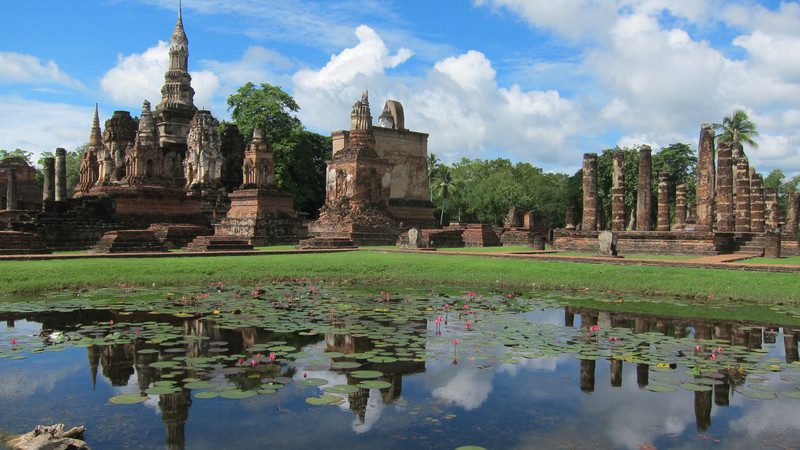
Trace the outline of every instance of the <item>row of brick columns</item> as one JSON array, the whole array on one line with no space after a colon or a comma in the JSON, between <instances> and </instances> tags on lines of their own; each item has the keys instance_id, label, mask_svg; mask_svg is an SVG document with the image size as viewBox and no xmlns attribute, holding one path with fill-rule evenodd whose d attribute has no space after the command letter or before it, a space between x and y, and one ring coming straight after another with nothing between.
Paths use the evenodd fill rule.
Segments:
<instances>
[{"instance_id":1,"label":"row of brick columns","mask_svg":"<svg viewBox=\"0 0 800 450\"><path fill-rule=\"evenodd\" d=\"M57 148L55 154L55 158L51 157L45 158L43 168L43 192L42 197L43 201L54 201L61 202L66 201L68 197L67 188L66 159L66 150L62 148Z\"/></svg>"},{"instance_id":2,"label":"row of brick columns","mask_svg":"<svg viewBox=\"0 0 800 450\"><path fill-rule=\"evenodd\" d=\"M717 148L717 161L714 160L714 134L711 125L703 124L700 135L698 165L696 230L728 232L761 232L779 225L775 189L764 189L762 176L749 166L740 142L720 143ZM682 183L675 187L676 206L674 223L670 224L669 186L666 174L660 173L658 181L656 231L685 230L687 213L686 185ZM645 145L639 150L639 166L635 230L640 231L651 231L651 187L652 149ZM587 152L584 156L583 171L583 211L582 230L596 230L600 227L597 185L597 154ZM623 231L625 227L623 152L617 149L613 155L611 201L611 231ZM789 208L785 232L796 233L800 219L798 215L798 194L789 195Z\"/></svg>"}]
</instances>

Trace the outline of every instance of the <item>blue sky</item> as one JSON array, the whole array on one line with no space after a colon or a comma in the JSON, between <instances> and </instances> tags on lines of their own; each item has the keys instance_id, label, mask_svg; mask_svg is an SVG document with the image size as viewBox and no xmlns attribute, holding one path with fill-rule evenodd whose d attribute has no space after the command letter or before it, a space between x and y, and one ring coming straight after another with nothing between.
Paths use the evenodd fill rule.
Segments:
<instances>
[{"instance_id":1,"label":"blue sky","mask_svg":"<svg viewBox=\"0 0 800 450\"><path fill-rule=\"evenodd\" d=\"M430 133L429 150L450 163L462 157L483 158L505 157L568 173L580 169L580 154L620 145L649 144L657 148L676 142L696 143L701 122L718 122L735 108L745 108L761 128L760 148L749 152L753 164L764 174L777 167L792 175L800 172L800 9L798 2L690 0L430 0L332 1L288 0L184 0L183 8L197 106L209 109L220 119L229 118L224 99L247 81L280 85L301 105L300 117L310 129L324 134L347 126L350 106L368 88L374 117L388 97L404 103L408 128ZM166 43L176 21L177 0L7 0L4 4L4 26L0 31L0 148L22 148L36 153L59 146L71 148L87 141L93 106L98 101L103 120L118 108L138 113L145 98L157 104L166 63Z\"/></svg>"}]
</instances>

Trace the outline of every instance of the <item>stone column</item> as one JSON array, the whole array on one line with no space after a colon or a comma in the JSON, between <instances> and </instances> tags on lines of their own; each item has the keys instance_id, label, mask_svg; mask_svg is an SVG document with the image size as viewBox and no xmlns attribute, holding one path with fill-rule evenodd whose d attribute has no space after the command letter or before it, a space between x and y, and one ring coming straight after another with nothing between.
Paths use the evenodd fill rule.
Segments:
<instances>
[{"instance_id":1,"label":"stone column","mask_svg":"<svg viewBox=\"0 0 800 450\"><path fill-rule=\"evenodd\" d=\"M686 185L682 183L676 186L676 199L675 218L673 228L675 230L685 230L686 226L686 215L687 211L686 194Z\"/></svg>"},{"instance_id":2,"label":"stone column","mask_svg":"<svg viewBox=\"0 0 800 450\"><path fill-rule=\"evenodd\" d=\"M598 225L597 221L598 211L597 182L598 182L597 169L597 155L594 153L584 153L583 170L583 207L582 230L587 231L592 231L597 229Z\"/></svg>"},{"instance_id":3,"label":"stone column","mask_svg":"<svg viewBox=\"0 0 800 450\"><path fill-rule=\"evenodd\" d=\"M765 206L763 184L763 179L761 175L752 171L751 168L750 186L751 190L751 231L754 232L761 233L765 231Z\"/></svg>"},{"instance_id":4,"label":"stone column","mask_svg":"<svg viewBox=\"0 0 800 450\"><path fill-rule=\"evenodd\" d=\"M53 201L55 197L55 158L51 157L47 157L44 161L43 174L43 201Z\"/></svg>"},{"instance_id":5,"label":"stone column","mask_svg":"<svg viewBox=\"0 0 800 450\"><path fill-rule=\"evenodd\" d=\"M668 185L668 179L665 173L659 173L658 194L657 217L657 231L670 231L670 215Z\"/></svg>"},{"instance_id":6,"label":"stone column","mask_svg":"<svg viewBox=\"0 0 800 450\"><path fill-rule=\"evenodd\" d=\"M9 168L7 174L7 193L6 210L14 210L18 209L17 185L17 181L16 170L13 168Z\"/></svg>"},{"instance_id":7,"label":"stone column","mask_svg":"<svg viewBox=\"0 0 800 450\"><path fill-rule=\"evenodd\" d=\"M66 175L66 150L63 148L57 148L55 154L55 201L59 202L67 200Z\"/></svg>"},{"instance_id":8,"label":"stone column","mask_svg":"<svg viewBox=\"0 0 800 450\"><path fill-rule=\"evenodd\" d=\"M613 157L612 200L612 231L624 231L625 227L625 212L624 197L625 191L624 182L623 159L624 154L622 150L615 150Z\"/></svg>"},{"instance_id":9,"label":"stone column","mask_svg":"<svg viewBox=\"0 0 800 450\"><path fill-rule=\"evenodd\" d=\"M639 171L637 197L637 212L636 231L649 231L651 222L651 169L652 165L651 156L651 148L645 144L639 151Z\"/></svg>"},{"instance_id":10,"label":"stone column","mask_svg":"<svg viewBox=\"0 0 800 450\"><path fill-rule=\"evenodd\" d=\"M703 124L701 128L700 139L698 149L698 162L696 224L696 231L712 231L713 223L715 166L714 168L714 133L711 124Z\"/></svg>"},{"instance_id":11,"label":"stone column","mask_svg":"<svg viewBox=\"0 0 800 450\"><path fill-rule=\"evenodd\" d=\"M798 233L798 203L800 199L797 192L789 192L787 196L787 214L785 223L784 232L788 234L793 235Z\"/></svg>"},{"instance_id":12,"label":"stone column","mask_svg":"<svg viewBox=\"0 0 800 450\"><path fill-rule=\"evenodd\" d=\"M716 230L720 232L733 232L735 229L735 219L733 201L733 179L732 150L729 144L723 143L719 143L717 149L717 154L718 158L717 169L716 204Z\"/></svg>"},{"instance_id":13,"label":"stone column","mask_svg":"<svg viewBox=\"0 0 800 450\"><path fill-rule=\"evenodd\" d=\"M737 161L736 170L736 216L735 231L738 233L751 231L750 187L749 164L747 158L742 158Z\"/></svg>"},{"instance_id":14,"label":"stone column","mask_svg":"<svg viewBox=\"0 0 800 450\"><path fill-rule=\"evenodd\" d=\"M764 257L769 258L781 258L781 251L782 241L780 232L776 229L771 229L764 234L765 238L764 249Z\"/></svg>"},{"instance_id":15,"label":"stone column","mask_svg":"<svg viewBox=\"0 0 800 450\"><path fill-rule=\"evenodd\" d=\"M778 227L778 207L776 190L773 188L764 188L765 208L765 228L770 229L774 229Z\"/></svg>"}]
</instances>

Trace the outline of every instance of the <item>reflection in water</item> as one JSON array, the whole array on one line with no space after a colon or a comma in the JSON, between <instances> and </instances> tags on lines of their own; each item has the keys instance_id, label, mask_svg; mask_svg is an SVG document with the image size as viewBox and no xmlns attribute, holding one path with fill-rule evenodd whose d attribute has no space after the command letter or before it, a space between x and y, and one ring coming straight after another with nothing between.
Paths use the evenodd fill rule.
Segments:
<instances>
[{"instance_id":1,"label":"reflection in water","mask_svg":"<svg viewBox=\"0 0 800 450\"><path fill-rule=\"evenodd\" d=\"M221 327L212 320L145 314L122 317L107 311L81 311L74 313L50 313L19 315L6 321L6 327L14 327L14 321L25 318L42 322L42 341L54 330L77 330L88 321L142 323L149 321L169 324L181 331L180 338L158 342L142 338L126 343L93 344L86 347L91 385L96 390L99 373L114 387L132 386L143 395L156 384L170 379L179 387L188 379L208 379L209 372L241 390L257 390L264 379L319 377L340 384L356 385L364 380L352 376L352 370L338 370L314 361L324 352L344 355L332 356L334 362L356 361L348 355L385 351L389 355L403 350L403 342L419 338L429 346L427 322L424 318L406 322L402 332L393 337L396 347L359 333L345 332L348 318L334 312L324 315L333 330L318 334L278 333L255 326ZM382 389L362 389L340 395L344 401L339 407L352 413L351 431L368 436L377 423L395 420L385 418L405 404L404 377L425 373L442 379L425 394L437 400L475 414L487 414L483 407L492 404L492 393L500 375L513 378L517 369L494 370L505 367L490 358L478 364L465 357L459 366L451 366L448 361L403 360L384 362L369 362L359 358L360 370L377 370L383 374L373 380L386 381L390 386ZM564 308L563 326L574 329L578 314L581 330L597 324L602 330L625 329L637 334L657 335L662 338L635 344L644 351L686 336L760 349L766 344L782 344L786 363L798 361L798 339L800 332L787 327L766 327L729 322L695 321L594 311L577 308ZM656 370L670 371L669 364L658 364L603 355L599 358L589 357L579 359L578 390L570 389L582 398L629 395L631 391L653 389L661 380ZM688 398L692 398L697 432L705 433L712 428L712 407L729 407L734 389L744 384L749 374L734 367L720 370L709 390L686 393L680 399L690 421ZM157 394L166 448L181 449L187 445L186 426L194 402L192 390L181 387L175 392ZM313 353L311 360L302 364L281 363L239 366L238 355L253 355L249 349L274 347L277 343ZM208 359L230 354L228 360L215 359L204 368L175 370L170 367L152 366L157 362L183 358ZM609 390L595 381L598 361L609 366ZM519 369L535 373L543 371L540 362L548 359L520 359ZM100 341L110 333L107 329L87 333ZM636 385L631 375L624 377L623 370L632 370L635 363ZM396 325L392 320L376 321L389 329ZM711 345L702 345L702 352L710 352ZM582 344L597 344L586 338ZM573 368L568 378L574 383ZM411 382L410 396L416 395ZM560 313L552 321L561 322Z\"/></svg>"}]
</instances>

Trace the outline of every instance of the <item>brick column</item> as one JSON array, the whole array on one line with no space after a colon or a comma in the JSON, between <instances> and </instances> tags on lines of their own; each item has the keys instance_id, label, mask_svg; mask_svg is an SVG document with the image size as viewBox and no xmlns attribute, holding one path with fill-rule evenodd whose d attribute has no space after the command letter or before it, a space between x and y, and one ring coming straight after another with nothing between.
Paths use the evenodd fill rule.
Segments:
<instances>
[{"instance_id":1,"label":"brick column","mask_svg":"<svg viewBox=\"0 0 800 450\"><path fill-rule=\"evenodd\" d=\"M43 174L43 195L42 197L43 201L53 201L55 197L55 158L51 157L47 157L44 161Z\"/></svg>"},{"instance_id":2,"label":"brick column","mask_svg":"<svg viewBox=\"0 0 800 450\"><path fill-rule=\"evenodd\" d=\"M645 144L639 151L639 171L637 197L637 210L636 231L649 231L651 223L651 169L652 165L651 156L651 148Z\"/></svg>"},{"instance_id":3,"label":"brick column","mask_svg":"<svg viewBox=\"0 0 800 450\"><path fill-rule=\"evenodd\" d=\"M798 233L798 203L800 199L797 192L789 192L787 196L787 214L783 232L788 234L793 235Z\"/></svg>"},{"instance_id":4,"label":"brick column","mask_svg":"<svg viewBox=\"0 0 800 450\"><path fill-rule=\"evenodd\" d=\"M676 199L675 218L673 226L673 230L685 230L686 226L687 203L686 202L686 185L683 183L676 185Z\"/></svg>"},{"instance_id":5,"label":"brick column","mask_svg":"<svg viewBox=\"0 0 800 450\"><path fill-rule=\"evenodd\" d=\"M7 174L7 191L6 210L14 210L18 209L17 179L16 172L15 168L9 168Z\"/></svg>"},{"instance_id":6,"label":"brick column","mask_svg":"<svg viewBox=\"0 0 800 450\"><path fill-rule=\"evenodd\" d=\"M778 207L776 190L773 188L764 188L765 208L765 228L770 230L778 227Z\"/></svg>"},{"instance_id":7,"label":"brick column","mask_svg":"<svg viewBox=\"0 0 800 450\"><path fill-rule=\"evenodd\" d=\"M612 231L624 231L625 227L625 212L624 197L625 191L624 182L623 159L623 150L615 150L613 157L612 199Z\"/></svg>"},{"instance_id":8,"label":"brick column","mask_svg":"<svg viewBox=\"0 0 800 450\"><path fill-rule=\"evenodd\" d=\"M668 185L668 179L665 173L659 173L658 194L657 217L657 231L670 231L670 215Z\"/></svg>"},{"instance_id":9,"label":"brick column","mask_svg":"<svg viewBox=\"0 0 800 450\"><path fill-rule=\"evenodd\" d=\"M736 215L735 232L751 232L750 188L749 164L747 158L742 158L737 161L736 168Z\"/></svg>"},{"instance_id":10,"label":"brick column","mask_svg":"<svg viewBox=\"0 0 800 450\"><path fill-rule=\"evenodd\" d=\"M751 231L754 232L761 233L765 231L765 206L763 184L763 179L761 175L751 170L750 184L751 192Z\"/></svg>"},{"instance_id":11,"label":"brick column","mask_svg":"<svg viewBox=\"0 0 800 450\"><path fill-rule=\"evenodd\" d=\"M55 201L59 202L67 200L66 175L66 150L63 148L56 148L55 165Z\"/></svg>"},{"instance_id":12,"label":"brick column","mask_svg":"<svg viewBox=\"0 0 800 450\"><path fill-rule=\"evenodd\" d=\"M733 181L732 150L729 144L723 143L719 143L717 149L717 154L718 158L717 169L716 204L716 230L720 232L733 232L735 229L735 223L733 189Z\"/></svg>"},{"instance_id":13,"label":"brick column","mask_svg":"<svg viewBox=\"0 0 800 450\"><path fill-rule=\"evenodd\" d=\"M715 170L714 163L714 133L711 124L703 124L701 128L700 139L698 147L698 171L697 188L696 231L712 231L713 222Z\"/></svg>"},{"instance_id":14,"label":"brick column","mask_svg":"<svg viewBox=\"0 0 800 450\"><path fill-rule=\"evenodd\" d=\"M583 170L583 207L582 230L591 231L595 230L599 227L597 222L598 211L597 183L598 179L597 170L598 164L596 153L584 153Z\"/></svg>"}]
</instances>

